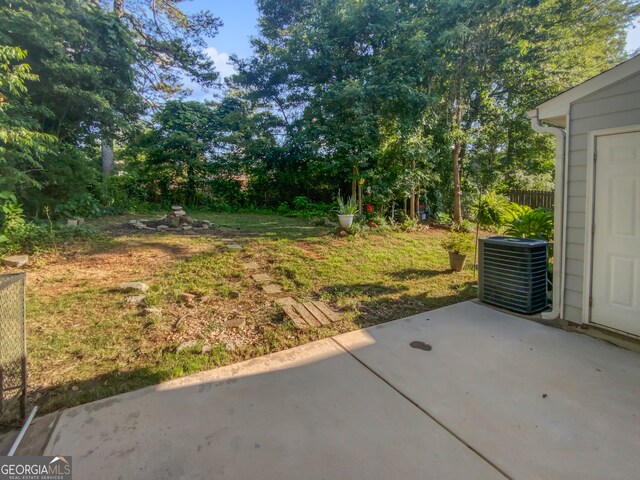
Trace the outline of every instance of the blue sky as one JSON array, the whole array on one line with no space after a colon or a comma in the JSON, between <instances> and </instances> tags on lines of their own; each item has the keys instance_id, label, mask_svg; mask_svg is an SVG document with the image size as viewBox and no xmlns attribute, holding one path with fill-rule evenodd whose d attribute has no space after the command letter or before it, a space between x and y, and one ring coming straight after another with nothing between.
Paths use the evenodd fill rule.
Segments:
<instances>
[{"instance_id":1,"label":"blue sky","mask_svg":"<svg viewBox=\"0 0 640 480\"><path fill-rule=\"evenodd\" d=\"M232 67L227 63L230 55L235 54L241 57L247 57L251 55L250 37L257 34L257 25L258 11L254 0L193 0L190 2L186 2L183 7L185 11L192 12L208 9L221 18L224 24L215 38L209 39L207 51L214 61L218 70L223 77L233 73ZM640 48L640 18L627 33L627 50L632 52ZM210 98L213 92L204 92L196 85L190 83L186 85L194 90L191 98L198 99Z\"/></svg>"}]
</instances>

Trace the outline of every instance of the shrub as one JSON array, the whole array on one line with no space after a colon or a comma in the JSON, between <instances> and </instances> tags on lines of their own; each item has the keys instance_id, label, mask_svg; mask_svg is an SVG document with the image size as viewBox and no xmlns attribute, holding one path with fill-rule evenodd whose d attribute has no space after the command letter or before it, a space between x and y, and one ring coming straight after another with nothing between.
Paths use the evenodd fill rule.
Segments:
<instances>
[{"instance_id":1,"label":"shrub","mask_svg":"<svg viewBox=\"0 0 640 480\"><path fill-rule=\"evenodd\" d=\"M511 236L517 237L528 238L543 239L549 241L553 241L553 233L554 223L553 212L547 209L538 209L534 210L530 210L511 221L507 224L506 233Z\"/></svg>"},{"instance_id":2,"label":"shrub","mask_svg":"<svg viewBox=\"0 0 640 480\"><path fill-rule=\"evenodd\" d=\"M479 203L475 208L476 220L480 226L487 227L498 227L503 224L505 212L509 205L508 199L506 197L499 195L495 192L490 192L482 197Z\"/></svg>"},{"instance_id":3,"label":"shrub","mask_svg":"<svg viewBox=\"0 0 640 480\"><path fill-rule=\"evenodd\" d=\"M527 214L533 210L530 207L512 202L506 206L504 210L502 224L504 225L512 223L515 220Z\"/></svg>"},{"instance_id":4,"label":"shrub","mask_svg":"<svg viewBox=\"0 0 640 480\"><path fill-rule=\"evenodd\" d=\"M89 193L84 193L73 198L65 202L56 205L53 210L56 217L66 218L79 217L92 217L99 216L103 214L102 206L96 197Z\"/></svg>"},{"instance_id":5,"label":"shrub","mask_svg":"<svg viewBox=\"0 0 640 480\"><path fill-rule=\"evenodd\" d=\"M448 253L452 253L462 255L467 255L473 250L474 244L472 238L469 234L460 232L455 232L450 234L440 242L442 246Z\"/></svg>"}]
</instances>

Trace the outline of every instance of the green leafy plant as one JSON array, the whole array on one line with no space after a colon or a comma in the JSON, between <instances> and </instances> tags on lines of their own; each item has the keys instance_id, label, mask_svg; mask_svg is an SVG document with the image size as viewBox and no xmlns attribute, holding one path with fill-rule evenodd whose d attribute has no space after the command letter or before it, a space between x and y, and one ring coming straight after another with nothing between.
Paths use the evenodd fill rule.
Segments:
<instances>
[{"instance_id":1,"label":"green leafy plant","mask_svg":"<svg viewBox=\"0 0 640 480\"><path fill-rule=\"evenodd\" d=\"M505 211L509 205L507 198L492 191L482 196L480 201L475 209L476 220L481 227L498 227L502 225L504 218Z\"/></svg>"},{"instance_id":2,"label":"green leafy plant","mask_svg":"<svg viewBox=\"0 0 640 480\"><path fill-rule=\"evenodd\" d=\"M469 234L460 232L455 232L450 234L444 239L441 242L442 247L449 253L461 255L467 255L472 251L474 246L472 238Z\"/></svg>"},{"instance_id":3,"label":"green leafy plant","mask_svg":"<svg viewBox=\"0 0 640 480\"><path fill-rule=\"evenodd\" d=\"M343 201L342 197L338 195L337 200L338 206L337 211L338 215L355 215L358 211L358 207L354 198L348 197L346 201L347 202Z\"/></svg>"},{"instance_id":4,"label":"green leafy plant","mask_svg":"<svg viewBox=\"0 0 640 480\"><path fill-rule=\"evenodd\" d=\"M534 210L526 205L522 205L512 202L511 201L504 209L502 217L502 224L504 225L509 224L532 211Z\"/></svg>"},{"instance_id":5,"label":"green leafy plant","mask_svg":"<svg viewBox=\"0 0 640 480\"><path fill-rule=\"evenodd\" d=\"M103 210L99 202L96 197L89 193L84 193L73 198L66 202L58 204L54 208L54 212L56 216L64 218L81 217L95 217L103 214Z\"/></svg>"},{"instance_id":6,"label":"green leafy plant","mask_svg":"<svg viewBox=\"0 0 640 480\"><path fill-rule=\"evenodd\" d=\"M505 234L516 237L542 239L549 241L553 241L553 231L554 225L553 212L547 209L537 209L526 212L508 223Z\"/></svg>"}]
</instances>

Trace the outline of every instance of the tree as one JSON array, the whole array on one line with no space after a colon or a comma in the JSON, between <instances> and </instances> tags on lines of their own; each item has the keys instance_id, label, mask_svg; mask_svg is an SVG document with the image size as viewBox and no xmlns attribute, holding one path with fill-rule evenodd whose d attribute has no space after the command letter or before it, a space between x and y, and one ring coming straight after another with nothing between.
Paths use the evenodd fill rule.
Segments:
<instances>
[{"instance_id":1,"label":"tree","mask_svg":"<svg viewBox=\"0 0 640 480\"><path fill-rule=\"evenodd\" d=\"M136 73L132 66L137 56L137 50L127 30L123 28L115 15L94 4L76 0L53 0L46 2L34 0L0 0L0 15L3 19L0 28L0 44L18 45L28 52L26 60L40 81L25 80L29 93L19 100L23 106L31 110L35 131L56 137L56 145L39 156L39 168L29 170L30 186L23 183L17 193L31 214L36 213L42 205L61 202L82 194L100 181L96 162L98 154L97 149L100 131L107 131L114 135L130 127L142 111L140 98L135 87Z\"/></svg>"},{"instance_id":2,"label":"tree","mask_svg":"<svg viewBox=\"0 0 640 480\"><path fill-rule=\"evenodd\" d=\"M99 0L107 8L111 8L121 22L132 34L141 54L136 58L136 65L141 73L142 88L148 101L153 105L160 100L182 92L183 74L205 86L213 86L218 78L212 60L204 51L205 39L214 37L223 23L209 11L202 11L192 14L185 13L180 6L187 0Z\"/></svg>"},{"instance_id":3,"label":"tree","mask_svg":"<svg viewBox=\"0 0 640 480\"><path fill-rule=\"evenodd\" d=\"M31 72L31 67L26 63L15 63L24 61L27 54L26 50L16 47L0 46L0 191L14 191L27 186L39 186L28 173L41 168L40 159L41 155L47 152L54 140L53 136L37 132L37 124L33 117L31 109L20 103L20 99L27 93L25 82L34 82L39 78Z\"/></svg>"}]
</instances>

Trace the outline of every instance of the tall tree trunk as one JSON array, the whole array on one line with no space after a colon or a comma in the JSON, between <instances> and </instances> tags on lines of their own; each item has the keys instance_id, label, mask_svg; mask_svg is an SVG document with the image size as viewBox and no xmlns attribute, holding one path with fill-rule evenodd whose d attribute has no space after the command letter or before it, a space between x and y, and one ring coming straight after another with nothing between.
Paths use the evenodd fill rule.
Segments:
<instances>
[{"instance_id":1,"label":"tall tree trunk","mask_svg":"<svg viewBox=\"0 0 640 480\"><path fill-rule=\"evenodd\" d=\"M109 139L103 138L101 142L102 171L104 176L107 177L112 175L114 171L114 151L113 140Z\"/></svg>"},{"instance_id":2,"label":"tall tree trunk","mask_svg":"<svg viewBox=\"0 0 640 480\"><path fill-rule=\"evenodd\" d=\"M357 164L354 164L353 167L352 191L351 198L355 200L357 197L357 190L358 172L358 168Z\"/></svg>"},{"instance_id":3,"label":"tall tree trunk","mask_svg":"<svg viewBox=\"0 0 640 480\"><path fill-rule=\"evenodd\" d=\"M412 178L412 191L411 193L409 209L410 209L409 213L409 217L413 219L417 218L416 217L416 200L415 202L416 197L414 181ZM415 157L412 161L412 173L415 173L416 166Z\"/></svg>"},{"instance_id":4,"label":"tall tree trunk","mask_svg":"<svg viewBox=\"0 0 640 480\"><path fill-rule=\"evenodd\" d=\"M458 97L455 102L454 121L454 128L457 135L452 150L452 162L453 184L453 219L455 223L460 224L462 220L461 195L462 195L461 188L460 167L461 159L462 143L459 137L462 122L463 110L460 97Z\"/></svg>"}]
</instances>

